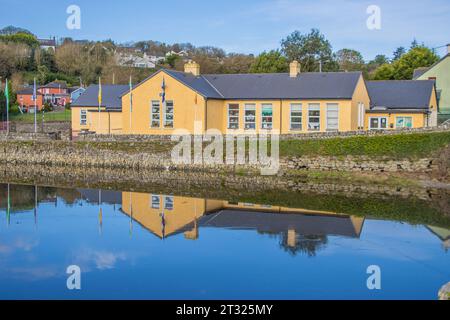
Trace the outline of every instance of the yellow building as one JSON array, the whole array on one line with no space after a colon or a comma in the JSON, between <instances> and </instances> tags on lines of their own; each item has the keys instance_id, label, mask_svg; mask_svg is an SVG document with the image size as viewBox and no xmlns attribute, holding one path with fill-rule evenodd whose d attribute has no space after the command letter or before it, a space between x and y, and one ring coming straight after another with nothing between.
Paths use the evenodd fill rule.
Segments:
<instances>
[{"instance_id":1,"label":"yellow building","mask_svg":"<svg viewBox=\"0 0 450 320\"><path fill-rule=\"evenodd\" d=\"M339 235L353 237L359 237L364 223L364 218L351 216L332 212L314 211L303 209L242 203L231 203L227 201L154 194L122 192L122 211L135 221L158 237L163 239L175 235L183 233L186 239L194 240L199 237L199 229L203 227L255 229L260 232L275 233L283 233L287 235L288 243L295 243L294 239L298 234L313 235Z\"/></svg>"},{"instance_id":2,"label":"yellow building","mask_svg":"<svg viewBox=\"0 0 450 320\"><path fill-rule=\"evenodd\" d=\"M371 102L370 110L366 112L366 130L377 130L396 129L411 128L432 127L437 126L438 116L438 105L437 94L435 86L435 81L429 80L422 80L410 81L407 80L403 81L368 81L367 85Z\"/></svg>"},{"instance_id":3,"label":"yellow building","mask_svg":"<svg viewBox=\"0 0 450 320\"><path fill-rule=\"evenodd\" d=\"M130 90L125 86L103 86L104 104L99 116L97 104L98 86L90 86L82 96L74 102L72 116L72 129L75 136L84 131L106 134L147 135L170 135L178 133L202 134L211 129L216 129L225 134L254 134L264 132L287 134L295 134L321 132L366 130L370 128L369 122L376 115L369 115L374 107L361 72L302 73L299 63L295 61L290 64L290 72L285 74L230 74L202 75L198 64L194 62L187 62L184 72L161 69ZM429 92L429 105L424 107L421 114L428 114L432 107L437 108ZM413 121L413 127L435 124L428 117L426 122ZM392 109L394 114L404 114L403 110ZM407 87L406 91L416 89Z\"/></svg>"}]
</instances>

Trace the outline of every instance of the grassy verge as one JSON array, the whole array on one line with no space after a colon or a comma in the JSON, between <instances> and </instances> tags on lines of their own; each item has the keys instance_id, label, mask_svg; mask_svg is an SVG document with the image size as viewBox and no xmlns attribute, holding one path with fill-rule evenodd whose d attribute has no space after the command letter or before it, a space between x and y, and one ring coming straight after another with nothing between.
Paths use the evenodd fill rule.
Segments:
<instances>
[{"instance_id":1,"label":"grassy verge","mask_svg":"<svg viewBox=\"0 0 450 320\"><path fill-rule=\"evenodd\" d=\"M58 111L48 112L44 113L44 122L66 122L71 121L71 110L65 110L63 111ZM10 121L30 123L34 123L34 114L30 113L20 114L10 114ZM43 119L43 113L38 113L36 118L38 123L41 123Z\"/></svg>"},{"instance_id":2,"label":"grassy verge","mask_svg":"<svg viewBox=\"0 0 450 320\"><path fill-rule=\"evenodd\" d=\"M429 156L435 152L450 144L450 131L448 132L426 133L403 134L383 136L365 137L361 136L345 138L338 138L319 140L292 140L280 141L280 155L285 157L300 156L365 156L377 158L386 157L397 159L406 158L412 158L412 159Z\"/></svg>"}]
</instances>

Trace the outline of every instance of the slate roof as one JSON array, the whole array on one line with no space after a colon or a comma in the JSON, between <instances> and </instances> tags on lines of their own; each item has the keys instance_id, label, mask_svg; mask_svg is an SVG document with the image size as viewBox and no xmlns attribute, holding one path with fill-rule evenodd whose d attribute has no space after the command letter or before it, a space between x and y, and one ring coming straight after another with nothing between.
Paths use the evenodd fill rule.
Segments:
<instances>
[{"instance_id":1,"label":"slate roof","mask_svg":"<svg viewBox=\"0 0 450 320\"><path fill-rule=\"evenodd\" d=\"M163 70L167 73L173 77L187 86L208 98L223 99L222 95L216 90L211 86L205 78L205 76L201 76L197 77L191 74L177 71L169 70Z\"/></svg>"},{"instance_id":2,"label":"slate roof","mask_svg":"<svg viewBox=\"0 0 450 320\"><path fill-rule=\"evenodd\" d=\"M108 109L121 109L122 105L121 96L129 89L129 85L102 85L102 107L106 107ZM89 107L98 106L98 97L99 85L90 85L86 90L80 97L73 102L72 106L77 107Z\"/></svg>"},{"instance_id":3,"label":"slate roof","mask_svg":"<svg viewBox=\"0 0 450 320\"><path fill-rule=\"evenodd\" d=\"M22 89L18 91L17 90L17 94L22 95L32 95L33 93L33 87L26 87ZM41 95L41 93L37 91L37 95Z\"/></svg>"},{"instance_id":4,"label":"slate roof","mask_svg":"<svg viewBox=\"0 0 450 320\"><path fill-rule=\"evenodd\" d=\"M424 68L418 68L414 70L413 76L413 80L416 80L417 79L429 70L431 69L427 67L422 67Z\"/></svg>"},{"instance_id":5,"label":"slate roof","mask_svg":"<svg viewBox=\"0 0 450 320\"><path fill-rule=\"evenodd\" d=\"M240 210L232 210L228 209L219 211L219 212L201 217L197 222L199 227L211 227L233 229L255 229L260 232L279 233L293 229L300 234L305 235L337 235L358 238L360 234L361 230L356 230L349 216L337 216L311 215L287 213L260 212Z\"/></svg>"},{"instance_id":6,"label":"slate roof","mask_svg":"<svg viewBox=\"0 0 450 320\"><path fill-rule=\"evenodd\" d=\"M218 90L225 99L352 99L357 83L361 76L361 72L333 72L331 73L300 73L297 77L292 78L287 74L238 74L206 75L202 76L214 87Z\"/></svg>"},{"instance_id":7,"label":"slate roof","mask_svg":"<svg viewBox=\"0 0 450 320\"><path fill-rule=\"evenodd\" d=\"M268 100L283 99L351 99L362 73L358 72L305 73L301 73L295 78L291 78L288 73L266 74L208 74L197 76L187 73L172 70L162 69L143 81L141 84L154 76L160 72L164 72L168 74L205 97L211 99L264 99Z\"/></svg>"},{"instance_id":8,"label":"slate roof","mask_svg":"<svg viewBox=\"0 0 450 320\"><path fill-rule=\"evenodd\" d=\"M429 108L429 104L433 88L435 85L435 81L431 80L407 80L395 81L389 80L387 81L369 81L366 83L371 101L371 108L402 109L424 110Z\"/></svg>"},{"instance_id":9,"label":"slate roof","mask_svg":"<svg viewBox=\"0 0 450 320\"><path fill-rule=\"evenodd\" d=\"M40 88L59 88L63 89L67 88L67 84L66 82L54 81L44 85L40 86Z\"/></svg>"}]
</instances>

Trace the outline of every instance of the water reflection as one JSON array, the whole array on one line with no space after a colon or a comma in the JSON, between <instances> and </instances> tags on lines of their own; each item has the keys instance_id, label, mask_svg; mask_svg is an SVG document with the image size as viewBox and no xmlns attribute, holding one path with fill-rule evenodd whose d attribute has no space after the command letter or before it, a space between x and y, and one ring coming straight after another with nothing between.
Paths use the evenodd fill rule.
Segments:
<instances>
[{"instance_id":1,"label":"water reflection","mask_svg":"<svg viewBox=\"0 0 450 320\"><path fill-rule=\"evenodd\" d=\"M383 218L341 212L335 208L314 210L314 206L286 206L250 203L247 197L245 201L209 199L153 193L83 189L66 189L37 186L0 185L0 298L138 298L176 299L197 298L265 299L276 298L428 298L434 299L439 288L450 279L450 267L447 253L450 233L446 219L436 220L437 224L408 222L390 219L401 206L392 206L392 210L382 210ZM76 296L65 289L66 267L73 264L79 265L87 279L88 287ZM374 264L381 266L385 275L383 292L377 293L368 291L366 285L366 267ZM380 216L375 207L369 206L376 216Z\"/></svg>"},{"instance_id":2,"label":"water reflection","mask_svg":"<svg viewBox=\"0 0 450 320\"><path fill-rule=\"evenodd\" d=\"M11 215L32 210L35 224L38 223L39 204L53 204L58 207L58 198L62 198L67 206L90 204L98 205L98 222L99 234L102 234L103 220L103 205L112 205L114 211L118 210L129 217L129 232L132 237L134 222L138 224L160 239L164 239L182 234L186 240L198 240L203 228L215 228L253 231L279 239L280 247L291 255L302 254L312 257L320 250L327 246L329 236L339 236L359 239L363 229L365 218L331 211L316 211L308 209L235 202L230 201L157 194L87 189L70 189L4 184L0 184L0 207L5 209L7 225L11 224ZM442 227L434 226L427 226L428 230L442 241L442 247L447 251L450 247L450 230Z\"/></svg>"}]
</instances>

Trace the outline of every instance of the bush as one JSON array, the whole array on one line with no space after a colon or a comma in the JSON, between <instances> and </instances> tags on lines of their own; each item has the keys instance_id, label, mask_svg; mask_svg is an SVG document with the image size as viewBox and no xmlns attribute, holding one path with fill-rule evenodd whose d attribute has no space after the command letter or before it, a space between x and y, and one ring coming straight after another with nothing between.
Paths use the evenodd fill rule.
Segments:
<instances>
[{"instance_id":1,"label":"bush","mask_svg":"<svg viewBox=\"0 0 450 320\"><path fill-rule=\"evenodd\" d=\"M45 103L44 104L42 108L42 111L46 112L50 112L53 111L53 107L47 102Z\"/></svg>"},{"instance_id":2,"label":"bush","mask_svg":"<svg viewBox=\"0 0 450 320\"><path fill-rule=\"evenodd\" d=\"M9 111L10 114L19 114L20 112L19 105L17 104L12 104L14 105L10 106Z\"/></svg>"}]
</instances>

